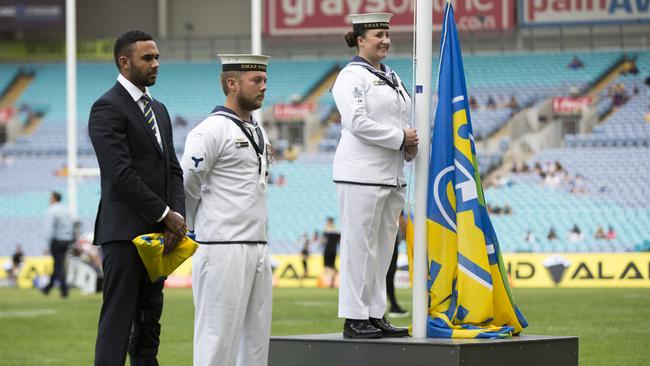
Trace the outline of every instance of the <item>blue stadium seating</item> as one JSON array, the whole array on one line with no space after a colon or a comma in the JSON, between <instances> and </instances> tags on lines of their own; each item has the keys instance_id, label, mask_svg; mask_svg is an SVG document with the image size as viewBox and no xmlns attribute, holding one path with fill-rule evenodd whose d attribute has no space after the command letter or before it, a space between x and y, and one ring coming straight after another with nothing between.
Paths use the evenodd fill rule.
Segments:
<instances>
[{"instance_id":1,"label":"blue stadium seating","mask_svg":"<svg viewBox=\"0 0 650 366\"><path fill-rule=\"evenodd\" d=\"M20 67L19 65L11 64L0 64L0 94L7 88L16 75Z\"/></svg>"},{"instance_id":2,"label":"blue stadium seating","mask_svg":"<svg viewBox=\"0 0 650 366\"><path fill-rule=\"evenodd\" d=\"M486 198L491 205L510 205L514 212L510 215L493 215L492 219L504 250L515 251L622 251L650 249L650 239L645 229L650 225L650 204L647 199L650 155L647 145L629 141L649 141L643 116L647 111L647 94L643 94L616 111L590 135L566 136L567 148L547 151L532 159L542 163L559 160L571 175L582 174L588 192L580 196L570 193L568 185L552 188L543 186L533 173L512 176L513 185L486 189ZM41 254L47 245L42 224L50 190L66 191L66 178L55 176L65 167L65 67L60 64L33 65L36 77L20 101L46 110L44 121L34 135L23 137L14 145L1 147L2 154L9 156L11 162L0 166L0 222L4 232L0 239L0 255L9 254L17 242L21 242L29 255ZM579 71L569 70L566 66L573 55L558 53L466 56L465 63L469 91L483 106L490 94L501 104L494 111L483 108L471 112L475 135L489 136L509 118L511 111L502 105L515 93L521 105L527 105L567 91L570 85L583 87L592 83L621 56L620 52L578 53L587 66ZM331 177L331 155L340 132L340 124L326 129L323 147L328 153L302 156L294 162L280 161L272 169L273 176L285 175L288 185L281 187L274 185L269 188L269 236L273 253L294 253L300 250L294 243L302 233L321 229L327 216L338 218L337 199ZM151 90L155 97L166 103L172 116L181 115L190 121L189 125L174 127L174 139L178 154L182 154L185 137L193 125L224 99L218 81L218 65L211 63L170 63L163 63L157 85ZM266 104L289 102L293 94L304 95L333 67L345 60L273 60L269 72L269 88ZM78 112L80 164L85 167L97 166L87 135L85 124L92 102L113 83L117 74L113 64L80 64ZM98 178L84 178L79 187L79 215L85 231L91 231L99 197ZM611 225L619 232L617 241L586 240L569 246L564 235L573 224L578 224L589 239L598 225ZM411 60L406 57L386 60L402 77L408 88L411 84ZM479 167L482 172L501 163L501 155L487 156L479 153ZM621 144L605 142L583 147L582 141L601 134L621 139ZM649 72L650 52L640 53L638 63L644 77ZM562 240L549 243L544 237L552 225ZM523 239L527 229L533 230L539 240L535 243L526 243ZM4 76L17 66L1 65L0 70L0 86ZM331 95L327 92L320 101L325 105L332 104ZM531 69L545 71L532 73Z\"/></svg>"}]
</instances>

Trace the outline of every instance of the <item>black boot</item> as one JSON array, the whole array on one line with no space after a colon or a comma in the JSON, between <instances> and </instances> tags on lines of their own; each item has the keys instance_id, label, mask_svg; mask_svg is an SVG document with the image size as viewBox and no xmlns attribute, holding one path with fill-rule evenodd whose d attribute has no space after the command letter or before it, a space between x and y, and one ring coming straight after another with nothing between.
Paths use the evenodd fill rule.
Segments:
<instances>
[{"instance_id":1,"label":"black boot","mask_svg":"<svg viewBox=\"0 0 650 366\"><path fill-rule=\"evenodd\" d=\"M390 338L397 337L405 337L409 336L408 329L406 328L399 328L395 327L391 324L388 321L385 317L380 318L370 318L369 321L370 324L381 331L384 337Z\"/></svg>"},{"instance_id":2,"label":"black boot","mask_svg":"<svg viewBox=\"0 0 650 366\"><path fill-rule=\"evenodd\" d=\"M364 320L346 319L344 325L344 329L343 334L344 338L361 339L382 338L382 331L373 326L368 320Z\"/></svg>"}]
</instances>

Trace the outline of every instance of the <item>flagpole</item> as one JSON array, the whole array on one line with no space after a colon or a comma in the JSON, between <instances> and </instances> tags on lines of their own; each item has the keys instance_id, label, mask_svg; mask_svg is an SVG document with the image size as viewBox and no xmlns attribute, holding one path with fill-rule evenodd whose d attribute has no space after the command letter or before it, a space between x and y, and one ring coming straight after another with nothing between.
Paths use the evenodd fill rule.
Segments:
<instances>
[{"instance_id":1,"label":"flagpole","mask_svg":"<svg viewBox=\"0 0 650 366\"><path fill-rule=\"evenodd\" d=\"M77 169L78 165L77 160L78 151L77 146L77 70L76 49L76 0L66 0L66 83L67 127L67 165L68 207L70 214L75 221L78 217L77 178Z\"/></svg>"},{"instance_id":2,"label":"flagpole","mask_svg":"<svg viewBox=\"0 0 650 366\"><path fill-rule=\"evenodd\" d=\"M262 0L251 0L251 53L259 55L262 54ZM253 116L256 121L262 122L262 116L261 109L256 109L258 110L253 111Z\"/></svg>"},{"instance_id":3,"label":"flagpole","mask_svg":"<svg viewBox=\"0 0 650 366\"><path fill-rule=\"evenodd\" d=\"M431 0L416 0L416 57L415 116L416 127L420 141L419 152L415 160L416 169L415 192L415 203L413 265L413 334L413 338L425 338L427 334L426 330L428 311L427 271L428 266L426 236L426 209L431 139L430 127L431 123L432 48L432 17L433 12Z\"/></svg>"}]
</instances>

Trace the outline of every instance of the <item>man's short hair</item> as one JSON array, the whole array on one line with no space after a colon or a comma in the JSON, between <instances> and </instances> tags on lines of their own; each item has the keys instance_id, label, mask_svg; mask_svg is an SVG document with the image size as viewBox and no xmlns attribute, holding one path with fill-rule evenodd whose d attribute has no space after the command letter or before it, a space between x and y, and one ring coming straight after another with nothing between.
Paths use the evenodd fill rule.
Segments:
<instances>
[{"instance_id":1,"label":"man's short hair","mask_svg":"<svg viewBox=\"0 0 650 366\"><path fill-rule=\"evenodd\" d=\"M239 80L243 72L241 71L225 71L220 74L220 76L221 84L224 95L228 96L229 91L227 83L228 78L234 78L237 80Z\"/></svg>"},{"instance_id":2,"label":"man's short hair","mask_svg":"<svg viewBox=\"0 0 650 366\"><path fill-rule=\"evenodd\" d=\"M133 30L125 33L118 37L115 43L114 48L114 55L115 63L119 71L120 68L119 61L119 56L130 56L132 47L132 45L139 41L147 41L154 40L152 36L148 33L141 31L137 30Z\"/></svg>"},{"instance_id":3,"label":"man's short hair","mask_svg":"<svg viewBox=\"0 0 650 366\"><path fill-rule=\"evenodd\" d=\"M62 197L60 193L56 191L53 191L52 194L52 196L56 202L61 202Z\"/></svg>"}]
</instances>

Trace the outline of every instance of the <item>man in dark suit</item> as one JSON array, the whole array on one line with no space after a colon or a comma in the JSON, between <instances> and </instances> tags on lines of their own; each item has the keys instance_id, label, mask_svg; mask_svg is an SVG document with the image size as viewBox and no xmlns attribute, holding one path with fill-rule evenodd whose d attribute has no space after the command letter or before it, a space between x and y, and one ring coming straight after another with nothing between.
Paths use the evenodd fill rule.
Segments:
<instances>
[{"instance_id":1,"label":"man in dark suit","mask_svg":"<svg viewBox=\"0 0 650 366\"><path fill-rule=\"evenodd\" d=\"M102 245L104 278L103 287L103 303L100 315L95 354L95 365L124 365L128 346L131 365L158 365L156 357L159 343L160 321L163 304L163 280L153 283L148 280L144 266L131 240L138 235L155 232L164 232L165 252L172 250L183 237L186 231L182 171L175 155L170 118L165 106L151 98L148 88L156 82L159 53L155 42L149 34L138 31L130 31L119 37L115 43L114 56L119 72L117 83L93 104L89 119L89 134L98 159L101 175L101 198L95 225L94 245Z\"/></svg>"}]
</instances>

